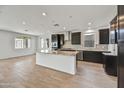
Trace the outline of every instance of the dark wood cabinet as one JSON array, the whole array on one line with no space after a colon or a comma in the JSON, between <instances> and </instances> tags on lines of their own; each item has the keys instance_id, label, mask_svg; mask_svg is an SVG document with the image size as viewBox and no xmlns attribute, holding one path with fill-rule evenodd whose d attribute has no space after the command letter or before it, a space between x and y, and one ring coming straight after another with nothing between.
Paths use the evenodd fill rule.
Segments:
<instances>
[{"instance_id":1,"label":"dark wood cabinet","mask_svg":"<svg viewBox=\"0 0 124 93\"><path fill-rule=\"evenodd\" d=\"M118 87L120 88L124 88L124 5L119 5L118 8Z\"/></svg>"},{"instance_id":2,"label":"dark wood cabinet","mask_svg":"<svg viewBox=\"0 0 124 93\"><path fill-rule=\"evenodd\" d=\"M64 34L59 34L60 38L60 46L62 47L64 44Z\"/></svg>"},{"instance_id":3,"label":"dark wood cabinet","mask_svg":"<svg viewBox=\"0 0 124 93\"><path fill-rule=\"evenodd\" d=\"M117 20L117 16L113 17L115 18L110 22L110 39L109 37L110 41L109 39L110 44L116 44L117 42L118 35L117 37L118 31Z\"/></svg>"},{"instance_id":4,"label":"dark wood cabinet","mask_svg":"<svg viewBox=\"0 0 124 93\"><path fill-rule=\"evenodd\" d=\"M61 48L64 44L64 34L52 34L52 38L51 39L52 43L52 47L53 49L57 49Z\"/></svg>"},{"instance_id":5,"label":"dark wood cabinet","mask_svg":"<svg viewBox=\"0 0 124 93\"><path fill-rule=\"evenodd\" d=\"M107 55L103 55L103 60L105 72L109 75L117 76L117 56Z\"/></svg>"},{"instance_id":6,"label":"dark wood cabinet","mask_svg":"<svg viewBox=\"0 0 124 93\"><path fill-rule=\"evenodd\" d=\"M109 44L109 29L100 29L99 32L99 43L102 44Z\"/></svg>"},{"instance_id":7,"label":"dark wood cabinet","mask_svg":"<svg viewBox=\"0 0 124 93\"><path fill-rule=\"evenodd\" d=\"M93 62L98 63L103 63L102 58L102 52L96 51L83 51L83 61Z\"/></svg>"},{"instance_id":8,"label":"dark wood cabinet","mask_svg":"<svg viewBox=\"0 0 124 93\"><path fill-rule=\"evenodd\" d=\"M74 32L76 33L71 33L71 41L72 45L80 45L81 43L81 32Z\"/></svg>"},{"instance_id":9,"label":"dark wood cabinet","mask_svg":"<svg viewBox=\"0 0 124 93\"><path fill-rule=\"evenodd\" d=\"M118 34L119 32L118 36L119 41L120 40L124 40L124 5L119 5L118 8Z\"/></svg>"},{"instance_id":10,"label":"dark wood cabinet","mask_svg":"<svg viewBox=\"0 0 124 93\"><path fill-rule=\"evenodd\" d=\"M58 35L56 34L52 34L52 40L51 38L52 42L57 42L58 40Z\"/></svg>"},{"instance_id":11,"label":"dark wood cabinet","mask_svg":"<svg viewBox=\"0 0 124 93\"><path fill-rule=\"evenodd\" d=\"M52 49L56 49L55 50L60 48L60 36L57 34L52 34L51 38L52 37L51 39L52 43Z\"/></svg>"}]
</instances>

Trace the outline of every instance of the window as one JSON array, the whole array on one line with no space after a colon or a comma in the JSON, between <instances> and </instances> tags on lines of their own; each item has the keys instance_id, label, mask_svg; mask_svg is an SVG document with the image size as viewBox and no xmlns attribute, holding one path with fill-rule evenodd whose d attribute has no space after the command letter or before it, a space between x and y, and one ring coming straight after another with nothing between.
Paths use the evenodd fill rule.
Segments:
<instances>
[{"instance_id":1,"label":"window","mask_svg":"<svg viewBox=\"0 0 124 93\"><path fill-rule=\"evenodd\" d=\"M43 38L40 38L40 44L41 52L46 52L46 53L50 50L48 49L49 47L49 39L47 38L48 39Z\"/></svg>"},{"instance_id":2,"label":"window","mask_svg":"<svg viewBox=\"0 0 124 93\"><path fill-rule=\"evenodd\" d=\"M23 44L23 39L20 39L16 38L15 41L15 48L18 49L22 49L24 45Z\"/></svg>"},{"instance_id":3,"label":"window","mask_svg":"<svg viewBox=\"0 0 124 93\"><path fill-rule=\"evenodd\" d=\"M41 48L44 48L44 39L42 37L40 40Z\"/></svg>"},{"instance_id":4,"label":"window","mask_svg":"<svg viewBox=\"0 0 124 93\"><path fill-rule=\"evenodd\" d=\"M95 39L94 34L85 34L84 37L84 47L94 47L95 43L94 39L94 37Z\"/></svg>"},{"instance_id":5,"label":"window","mask_svg":"<svg viewBox=\"0 0 124 93\"><path fill-rule=\"evenodd\" d=\"M30 48L31 46L31 39L27 37L16 37L15 40L15 49L19 49Z\"/></svg>"},{"instance_id":6,"label":"window","mask_svg":"<svg viewBox=\"0 0 124 93\"><path fill-rule=\"evenodd\" d=\"M26 39L26 48L30 48L31 46L31 39Z\"/></svg>"}]
</instances>

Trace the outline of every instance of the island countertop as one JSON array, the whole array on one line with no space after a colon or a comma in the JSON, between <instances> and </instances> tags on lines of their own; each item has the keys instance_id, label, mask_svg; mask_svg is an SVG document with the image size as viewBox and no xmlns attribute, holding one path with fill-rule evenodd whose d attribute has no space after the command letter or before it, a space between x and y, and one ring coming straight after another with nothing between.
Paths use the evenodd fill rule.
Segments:
<instances>
[{"instance_id":1,"label":"island countertop","mask_svg":"<svg viewBox=\"0 0 124 93\"><path fill-rule=\"evenodd\" d=\"M89 51L102 52L111 52L109 50L105 50L92 48L93 49L87 48L77 48L79 49L71 48L67 48L63 49L60 49L60 51Z\"/></svg>"},{"instance_id":2,"label":"island countertop","mask_svg":"<svg viewBox=\"0 0 124 93\"><path fill-rule=\"evenodd\" d=\"M60 55L70 56L74 56L78 55L76 54L80 52L76 51L51 51L53 52L43 53L45 52L41 52L39 53L49 54Z\"/></svg>"}]
</instances>

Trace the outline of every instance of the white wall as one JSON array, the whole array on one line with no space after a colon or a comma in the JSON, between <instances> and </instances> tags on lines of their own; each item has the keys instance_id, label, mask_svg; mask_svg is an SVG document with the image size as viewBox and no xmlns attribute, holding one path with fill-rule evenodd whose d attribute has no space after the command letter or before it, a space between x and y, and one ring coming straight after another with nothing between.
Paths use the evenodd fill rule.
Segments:
<instances>
[{"instance_id":1,"label":"white wall","mask_svg":"<svg viewBox=\"0 0 124 93\"><path fill-rule=\"evenodd\" d=\"M31 54L36 53L36 37L35 36L31 36L31 48L27 49L17 49L13 48L15 47L15 40L14 40L16 36L18 36L22 34L12 32L4 31L0 31L0 59L9 58L14 57L27 55Z\"/></svg>"}]
</instances>

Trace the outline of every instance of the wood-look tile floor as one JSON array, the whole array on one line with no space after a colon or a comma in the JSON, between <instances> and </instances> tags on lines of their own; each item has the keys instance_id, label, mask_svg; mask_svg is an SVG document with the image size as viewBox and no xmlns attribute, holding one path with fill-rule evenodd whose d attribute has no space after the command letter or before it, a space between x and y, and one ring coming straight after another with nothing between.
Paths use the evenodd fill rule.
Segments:
<instances>
[{"instance_id":1,"label":"wood-look tile floor","mask_svg":"<svg viewBox=\"0 0 124 93\"><path fill-rule=\"evenodd\" d=\"M61 72L50 69L40 66L36 65L35 56L36 55L30 55L32 56L27 56L23 57L13 58L4 60L0 60L0 87L3 88L17 88L15 87L22 88L24 87L29 88L50 88L48 87L57 88L63 87L72 88L99 88L99 87L103 88L110 87L110 88L117 87L117 77L113 77L108 75L107 76L101 64L92 63L88 62L80 61L78 63L78 67L76 75L71 75Z\"/></svg>"}]
</instances>

